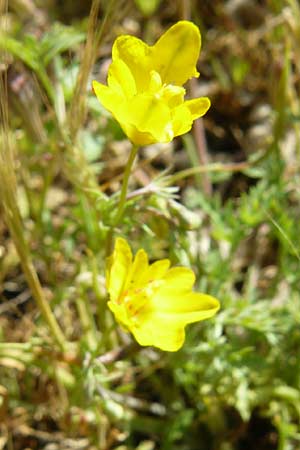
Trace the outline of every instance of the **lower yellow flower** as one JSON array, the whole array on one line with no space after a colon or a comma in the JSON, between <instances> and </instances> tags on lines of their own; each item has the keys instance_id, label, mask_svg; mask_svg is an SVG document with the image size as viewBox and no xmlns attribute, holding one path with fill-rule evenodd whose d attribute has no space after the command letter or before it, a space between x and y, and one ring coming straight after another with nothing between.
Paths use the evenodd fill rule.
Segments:
<instances>
[{"instance_id":1,"label":"lower yellow flower","mask_svg":"<svg viewBox=\"0 0 300 450\"><path fill-rule=\"evenodd\" d=\"M220 306L218 300L211 296L191 291L195 281L195 276L192 270L184 267L176 267L170 268L170 261L165 259L149 264L146 252L142 249L138 250L134 258L127 241L117 237L113 253L108 259L106 278L107 288L110 295L109 307L119 322L132 333L139 344L143 346L154 346L166 351L176 351L182 347L185 337L184 329L187 324L210 318L215 315Z\"/></svg>"}]
</instances>

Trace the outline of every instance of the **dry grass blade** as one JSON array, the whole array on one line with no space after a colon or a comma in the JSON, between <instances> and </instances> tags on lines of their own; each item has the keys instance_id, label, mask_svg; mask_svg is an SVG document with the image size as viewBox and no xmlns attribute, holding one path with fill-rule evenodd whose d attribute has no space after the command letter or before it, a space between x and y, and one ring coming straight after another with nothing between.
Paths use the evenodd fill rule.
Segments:
<instances>
[{"instance_id":1,"label":"dry grass blade","mask_svg":"<svg viewBox=\"0 0 300 450\"><path fill-rule=\"evenodd\" d=\"M106 10L105 15L100 28L98 32L97 29L98 18L101 1L99 0L94 0L91 8L89 20L86 44L84 50L81 64L78 75L69 115L71 136L76 135L79 128L84 122L86 109L86 89L89 75L96 58L98 48L103 37L104 31L111 16L111 12L115 3L115 0L110 1Z\"/></svg>"},{"instance_id":2,"label":"dry grass blade","mask_svg":"<svg viewBox=\"0 0 300 450\"><path fill-rule=\"evenodd\" d=\"M33 296L51 331L54 338L61 349L65 349L65 338L44 296L43 290L32 262L31 257L24 235L24 229L17 201L17 182L14 167L14 146L9 130L7 83L6 72L4 71L0 78L0 90L1 94L0 103L0 121L1 125L0 134L0 198L8 228L15 244L21 263L25 275Z\"/></svg>"},{"instance_id":3,"label":"dry grass blade","mask_svg":"<svg viewBox=\"0 0 300 450\"><path fill-rule=\"evenodd\" d=\"M6 0L0 0L0 13L1 15L5 13L6 11L7 13L8 5L8 1Z\"/></svg>"}]
</instances>

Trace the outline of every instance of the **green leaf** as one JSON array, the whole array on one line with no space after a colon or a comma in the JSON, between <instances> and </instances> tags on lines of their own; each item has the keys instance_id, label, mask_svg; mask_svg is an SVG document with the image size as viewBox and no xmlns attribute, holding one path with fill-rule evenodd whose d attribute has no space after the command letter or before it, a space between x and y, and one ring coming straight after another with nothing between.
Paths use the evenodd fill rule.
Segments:
<instances>
[{"instance_id":1,"label":"green leaf","mask_svg":"<svg viewBox=\"0 0 300 450\"><path fill-rule=\"evenodd\" d=\"M84 33L78 31L74 28L70 26L66 26L59 23L55 23L51 29L51 30L44 34L39 47L39 52L44 64L48 65L51 60L58 54L63 52L69 49L82 42L85 38Z\"/></svg>"},{"instance_id":2,"label":"green leaf","mask_svg":"<svg viewBox=\"0 0 300 450\"><path fill-rule=\"evenodd\" d=\"M30 36L25 37L23 43L11 37L1 33L0 36L0 48L6 51L22 61L31 69L35 72L40 81L44 87L50 99L53 100L54 96L53 87L44 66L43 62L40 58L38 42Z\"/></svg>"}]
</instances>

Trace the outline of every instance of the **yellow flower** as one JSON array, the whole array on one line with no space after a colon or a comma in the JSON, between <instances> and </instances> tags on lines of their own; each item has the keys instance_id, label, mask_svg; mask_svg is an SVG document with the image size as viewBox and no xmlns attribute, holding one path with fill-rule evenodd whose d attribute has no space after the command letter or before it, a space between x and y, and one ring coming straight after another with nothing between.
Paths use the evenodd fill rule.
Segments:
<instances>
[{"instance_id":1,"label":"yellow flower","mask_svg":"<svg viewBox=\"0 0 300 450\"><path fill-rule=\"evenodd\" d=\"M176 136L184 134L190 130L194 120L204 115L210 106L210 100L205 97L184 101L185 89L181 86L190 78L199 76L196 65L201 45L201 37L198 27L187 21L179 21L164 33L154 46L149 46L138 38L128 35L119 36L114 43L112 51L112 62L109 68L108 77L108 86L93 80L93 88L96 95L105 108L110 111L120 124L125 133L134 144L145 145L157 142L169 142Z\"/></svg>"},{"instance_id":2,"label":"yellow flower","mask_svg":"<svg viewBox=\"0 0 300 450\"><path fill-rule=\"evenodd\" d=\"M139 344L143 346L154 346L166 351L176 351L183 346L185 335L184 329L187 324L210 318L218 311L220 305L217 299L208 295L191 291L195 280L193 271L184 267L176 267L170 268L170 261L165 259L149 264L146 252L142 249L138 250L134 258L127 241L117 237L113 253L108 259L106 278L107 288L110 295L109 307L119 322L132 333Z\"/></svg>"}]
</instances>

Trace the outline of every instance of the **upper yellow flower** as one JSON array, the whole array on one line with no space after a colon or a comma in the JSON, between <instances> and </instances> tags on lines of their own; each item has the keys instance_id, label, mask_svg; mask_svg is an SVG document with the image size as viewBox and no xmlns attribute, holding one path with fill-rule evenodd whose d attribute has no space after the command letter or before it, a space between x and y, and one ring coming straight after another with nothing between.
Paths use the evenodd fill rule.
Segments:
<instances>
[{"instance_id":1,"label":"upper yellow flower","mask_svg":"<svg viewBox=\"0 0 300 450\"><path fill-rule=\"evenodd\" d=\"M134 258L127 241L117 237L113 253L108 259L106 278L107 288L110 295L109 307L119 322L132 333L139 344L143 346L154 346L166 351L176 351L183 345L185 337L184 329L187 324L203 320L212 317L218 310L220 306L218 300L208 295L191 291L195 280L193 271L184 267L177 267L169 268L171 262L167 259L159 260L149 265L146 252L142 249L138 250Z\"/></svg>"},{"instance_id":2,"label":"upper yellow flower","mask_svg":"<svg viewBox=\"0 0 300 450\"><path fill-rule=\"evenodd\" d=\"M179 21L164 33L154 46L149 46L138 38L128 35L122 35L115 40L112 51L112 61L108 73L108 86L93 80L93 88L98 98L105 108L109 110L120 124L125 133L134 144L145 145L157 142L169 142L176 136L184 134L190 130L194 120L204 115L210 106L210 100L205 97L184 101L185 89L181 86L190 78L199 76L196 65L201 46L201 37L198 27L187 21Z\"/></svg>"}]
</instances>

